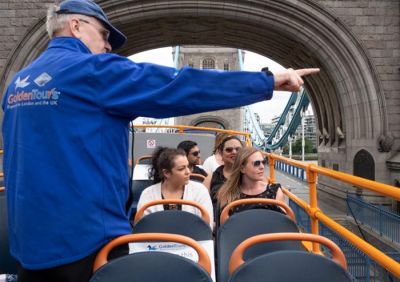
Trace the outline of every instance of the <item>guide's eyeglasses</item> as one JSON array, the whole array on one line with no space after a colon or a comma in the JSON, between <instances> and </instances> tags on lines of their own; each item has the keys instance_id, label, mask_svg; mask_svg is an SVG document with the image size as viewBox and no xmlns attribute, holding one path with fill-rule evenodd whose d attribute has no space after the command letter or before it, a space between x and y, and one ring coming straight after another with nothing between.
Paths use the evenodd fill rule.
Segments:
<instances>
[{"instance_id":1,"label":"guide's eyeglasses","mask_svg":"<svg viewBox=\"0 0 400 282\"><path fill-rule=\"evenodd\" d=\"M191 154L196 157L200 154L200 150L198 151L192 152Z\"/></svg>"},{"instance_id":2,"label":"guide's eyeglasses","mask_svg":"<svg viewBox=\"0 0 400 282\"><path fill-rule=\"evenodd\" d=\"M267 159L265 158L262 160L257 160L252 162L252 163L254 167L258 167L262 164L265 166L267 162Z\"/></svg>"},{"instance_id":3,"label":"guide's eyeglasses","mask_svg":"<svg viewBox=\"0 0 400 282\"><path fill-rule=\"evenodd\" d=\"M108 42L110 34L110 31L106 29L92 23L84 19L79 18L78 20L81 22L88 24L92 26L99 32L101 36L104 41Z\"/></svg>"},{"instance_id":4,"label":"guide's eyeglasses","mask_svg":"<svg viewBox=\"0 0 400 282\"><path fill-rule=\"evenodd\" d=\"M223 149L228 153L231 153L235 150L237 152L243 147L227 147Z\"/></svg>"}]
</instances>

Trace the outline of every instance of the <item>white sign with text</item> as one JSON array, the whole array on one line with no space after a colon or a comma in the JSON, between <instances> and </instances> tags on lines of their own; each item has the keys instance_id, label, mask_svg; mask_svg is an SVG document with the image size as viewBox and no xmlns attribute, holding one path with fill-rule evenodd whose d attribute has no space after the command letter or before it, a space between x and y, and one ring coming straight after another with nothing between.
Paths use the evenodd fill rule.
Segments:
<instances>
[{"instance_id":1,"label":"white sign with text","mask_svg":"<svg viewBox=\"0 0 400 282\"><path fill-rule=\"evenodd\" d=\"M196 251L192 248L186 245L173 242L142 242L138 243L130 243L129 245L130 253L158 251L172 253L189 259L193 261L198 262L198 255ZM197 241L206 251L210 259L212 268L211 276L214 282L215 280L214 253L214 248L212 240L206 240L202 241Z\"/></svg>"}]
</instances>

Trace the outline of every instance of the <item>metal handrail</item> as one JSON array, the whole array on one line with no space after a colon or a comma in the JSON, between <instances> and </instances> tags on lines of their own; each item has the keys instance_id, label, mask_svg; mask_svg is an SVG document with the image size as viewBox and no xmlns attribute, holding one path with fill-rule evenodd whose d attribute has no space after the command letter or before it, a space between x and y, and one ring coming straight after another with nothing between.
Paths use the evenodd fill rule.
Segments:
<instances>
[{"instance_id":1,"label":"metal handrail","mask_svg":"<svg viewBox=\"0 0 400 282\"><path fill-rule=\"evenodd\" d=\"M179 125L133 125L132 128L174 128L179 130L178 134L183 134L185 129L193 129L201 131L212 131L220 133L226 133L232 135L237 135L244 136L245 140L247 146L251 146L251 134L247 132L243 132L231 130L220 129L216 128L200 127L195 126Z\"/></svg>"},{"instance_id":2,"label":"metal handrail","mask_svg":"<svg viewBox=\"0 0 400 282\"><path fill-rule=\"evenodd\" d=\"M366 226L367 226L376 232L381 236L385 236L390 239L394 242L400 243L400 216L387 210L383 209L381 205L377 206L366 202L358 198L353 197L347 194L347 198L348 208L352 210L351 206L356 207L357 213L355 210L353 215L356 220ZM366 214L369 216L364 216Z\"/></svg>"},{"instance_id":3,"label":"metal handrail","mask_svg":"<svg viewBox=\"0 0 400 282\"><path fill-rule=\"evenodd\" d=\"M247 146L251 147L252 145L251 138L251 134L247 132L243 132L231 130L220 129L216 128L200 127L195 126L179 125L133 125L130 127L135 128L174 128L179 130L179 134L183 134L185 129L194 129L202 131L211 131L221 133L219 132L226 133L231 135L235 135L244 136L245 141L246 145ZM0 178L4 177L4 173L0 171ZM3 149L0 149L0 155L3 154Z\"/></svg>"},{"instance_id":4,"label":"metal handrail","mask_svg":"<svg viewBox=\"0 0 400 282\"><path fill-rule=\"evenodd\" d=\"M0 178L3 178L4 177L4 173L2 172L0 172ZM2 187L0 187L1 192L3 192L5 188L4 187L3 185ZM1 156L4 152L3 149L0 149L0 154Z\"/></svg>"},{"instance_id":5,"label":"metal handrail","mask_svg":"<svg viewBox=\"0 0 400 282\"><path fill-rule=\"evenodd\" d=\"M306 211L310 217L311 221L311 233L319 235L319 226L318 221L320 221L349 241L360 250L368 255L380 265L397 277L400 277L400 264L347 229L342 226L326 215L318 208L316 183L319 174L350 184L372 191L385 196L400 200L400 190L393 186L366 179L341 172L294 160L270 153L264 153L269 159L270 182L275 183L275 177L274 166L275 160L277 160L305 169L307 174L307 180L309 188L309 194L310 202L309 204L297 197L286 189L282 190L290 199L296 203ZM313 252L319 251L319 245L313 242Z\"/></svg>"}]
</instances>

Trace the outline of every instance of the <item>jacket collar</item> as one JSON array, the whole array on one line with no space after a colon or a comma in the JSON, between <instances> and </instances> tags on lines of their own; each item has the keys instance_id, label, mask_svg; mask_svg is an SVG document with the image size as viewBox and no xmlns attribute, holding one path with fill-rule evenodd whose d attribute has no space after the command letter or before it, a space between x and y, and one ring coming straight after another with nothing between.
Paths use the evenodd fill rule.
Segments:
<instances>
[{"instance_id":1,"label":"jacket collar","mask_svg":"<svg viewBox=\"0 0 400 282\"><path fill-rule=\"evenodd\" d=\"M73 51L91 54L91 52L89 48L79 39L74 37L55 37L49 42L48 49L59 48L67 49Z\"/></svg>"}]
</instances>

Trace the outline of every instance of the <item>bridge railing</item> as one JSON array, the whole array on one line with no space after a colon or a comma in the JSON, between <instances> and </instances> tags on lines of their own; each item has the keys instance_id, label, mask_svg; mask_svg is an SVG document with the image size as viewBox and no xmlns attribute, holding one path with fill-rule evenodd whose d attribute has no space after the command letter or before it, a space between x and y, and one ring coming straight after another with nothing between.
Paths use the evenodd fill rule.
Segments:
<instances>
[{"instance_id":1,"label":"bridge railing","mask_svg":"<svg viewBox=\"0 0 400 282\"><path fill-rule=\"evenodd\" d=\"M306 172L309 189L309 196L310 202L307 203L290 192L286 189L283 189L284 193L293 201L306 211L310 218L310 231L314 234L320 234L319 222L320 222L344 238L375 261L381 266L397 277L400 277L400 264L392 258L365 241L326 215L319 209L317 201L317 181L318 175L323 175L333 179L365 189L400 201L400 191L396 187L354 176L352 175L332 170L315 165L293 160L277 155L269 153L264 153L269 159L268 165L270 174L269 177L271 182L275 183L275 161L280 161L304 169ZM314 252L320 252L319 244L313 243L312 247Z\"/></svg>"},{"instance_id":2,"label":"bridge railing","mask_svg":"<svg viewBox=\"0 0 400 282\"><path fill-rule=\"evenodd\" d=\"M400 216L385 210L380 206L373 205L365 202L362 200L347 194L348 212L353 215L358 222L380 234L380 236L384 236L396 243L400 243Z\"/></svg>"},{"instance_id":3,"label":"bridge railing","mask_svg":"<svg viewBox=\"0 0 400 282\"><path fill-rule=\"evenodd\" d=\"M307 175L305 169L301 168L291 164L285 163L281 161L276 160L275 163L275 169L277 169L281 171L289 174L295 177L301 179L299 180L306 181L307 179Z\"/></svg>"},{"instance_id":4,"label":"bridge railing","mask_svg":"<svg viewBox=\"0 0 400 282\"><path fill-rule=\"evenodd\" d=\"M252 146L251 138L251 134L247 132L243 132L231 130L220 129L216 128L200 127L195 126L177 125L133 125L132 127L133 129L138 128L146 129L147 128L166 128L175 129L177 130L179 134L184 134L186 129L187 130L192 130L208 132L225 133L232 135L243 136L244 139L247 146Z\"/></svg>"},{"instance_id":5,"label":"bridge railing","mask_svg":"<svg viewBox=\"0 0 400 282\"><path fill-rule=\"evenodd\" d=\"M358 281L363 281L367 282L372 281L400 281L389 272L374 261L368 256L338 234L326 226L322 222L319 225L321 235L328 238L336 243L344 253L348 264L348 269L352 276ZM289 199L289 205L295 213L297 222L301 229L302 229L306 232L310 232L310 222L308 214L295 202ZM398 253L384 253L398 262L400 258Z\"/></svg>"}]
</instances>

